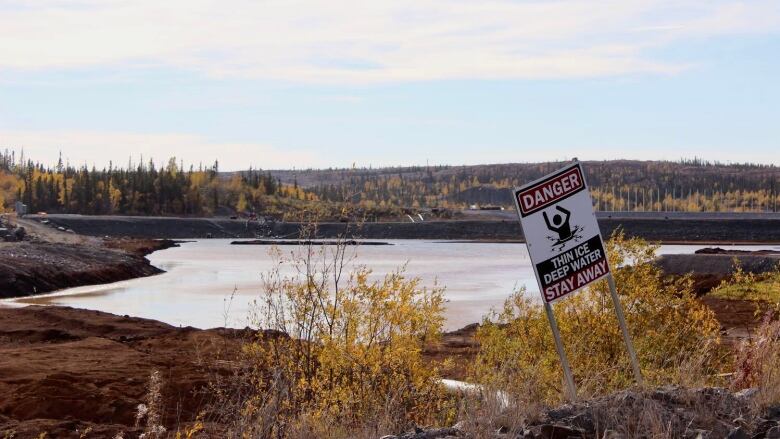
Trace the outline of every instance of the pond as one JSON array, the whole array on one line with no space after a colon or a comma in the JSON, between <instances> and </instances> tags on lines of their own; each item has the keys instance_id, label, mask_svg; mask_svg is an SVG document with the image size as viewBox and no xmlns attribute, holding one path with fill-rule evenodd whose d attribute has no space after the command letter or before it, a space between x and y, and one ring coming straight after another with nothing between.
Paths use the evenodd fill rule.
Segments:
<instances>
[{"instance_id":1,"label":"pond","mask_svg":"<svg viewBox=\"0 0 780 439\"><path fill-rule=\"evenodd\" d=\"M41 296L13 299L16 304L39 304L62 305L154 319L176 325L206 328L222 326L247 327L251 302L259 297L263 287L261 276L273 268L274 260L269 254L270 246L254 245L231 245L230 240L212 239L184 243L177 247L156 252L148 256L152 264L167 272L159 275L108 284L72 288ZM421 278L422 285L430 287L437 283L446 288L446 330L453 330L481 320L484 315L500 305L515 289L525 286L530 297L540 297L525 244L515 243L483 243L411 240L396 240L387 245L349 246L348 253L357 252L352 265L359 264L371 268L376 276L381 276L405 264L407 275ZM705 245L664 245L659 250L660 254L691 253ZM779 246L729 246L735 249L771 249L780 250ZM297 250L298 246L278 246L278 250L286 255Z\"/></svg>"}]
</instances>

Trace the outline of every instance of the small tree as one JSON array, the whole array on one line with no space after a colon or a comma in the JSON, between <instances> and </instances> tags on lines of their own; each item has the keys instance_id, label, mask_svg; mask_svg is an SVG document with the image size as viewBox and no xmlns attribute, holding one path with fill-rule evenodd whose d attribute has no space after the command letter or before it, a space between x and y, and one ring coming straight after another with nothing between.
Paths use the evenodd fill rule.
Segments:
<instances>
[{"instance_id":1,"label":"small tree","mask_svg":"<svg viewBox=\"0 0 780 439\"><path fill-rule=\"evenodd\" d=\"M244 435L251 437L288 437L304 428L314 437L350 436L357 428L370 435L405 427L410 423L438 420L445 402L436 368L422 362L421 350L424 343L438 337L443 321L443 290L420 288L418 279L407 279L402 268L379 279L374 279L370 270L364 267L349 267L353 259L345 239L340 239L337 245L327 246L310 243L292 252L289 258L284 258L279 248L272 251L278 267L264 277L265 290L255 309L257 326L279 332L277 337L264 336L245 346L245 352L253 367L249 378L253 384L253 396L247 400L242 409ZM281 267L292 266L294 275L283 275ZM314 236L312 227L303 236Z\"/></svg>"}]
</instances>

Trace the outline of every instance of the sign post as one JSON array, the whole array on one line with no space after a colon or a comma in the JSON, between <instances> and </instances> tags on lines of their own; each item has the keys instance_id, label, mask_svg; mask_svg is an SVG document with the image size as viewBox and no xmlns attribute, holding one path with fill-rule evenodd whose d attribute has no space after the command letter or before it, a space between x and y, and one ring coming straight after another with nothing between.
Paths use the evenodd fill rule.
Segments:
<instances>
[{"instance_id":1,"label":"sign post","mask_svg":"<svg viewBox=\"0 0 780 439\"><path fill-rule=\"evenodd\" d=\"M551 305L547 301L544 304L545 311L552 331L557 352L561 361L562 366L567 389L567 394L570 401L574 402L577 398L577 392L570 366L561 340L560 333Z\"/></svg>"},{"instance_id":2,"label":"sign post","mask_svg":"<svg viewBox=\"0 0 780 439\"><path fill-rule=\"evenodd\" d=\"M608 262L603 241L593 209L592 200L585 181L581 165L576 160L573 164L514 190L514 198L521 225L547 314L564 371L570 399L576 399L576 391L570 368L563 347L555 318L550 304L575 292L602 278L607 277L618 318L637 382L641 384L642 378Z\"/></svg>"},{"instance_id":3,"label":"sign post","mask_svg":"<svg viewBox=\"0 0 780 439\"><path fill-rule=\"evenodd\" d=\"M643 383L643 379L631 338L627 328L622 306L619 300L613 275L610 273L607 279L609 286L612 299L622 333L632 365L633 372L637 383L640 387Z\"/></svg>"}]
</instances>

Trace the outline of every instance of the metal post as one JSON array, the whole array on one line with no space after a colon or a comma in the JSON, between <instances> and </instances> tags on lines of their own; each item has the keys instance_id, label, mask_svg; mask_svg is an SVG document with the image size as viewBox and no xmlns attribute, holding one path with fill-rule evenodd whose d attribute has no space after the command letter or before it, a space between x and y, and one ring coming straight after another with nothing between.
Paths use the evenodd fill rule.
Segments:
<instances>
[{"instance_id":1,"label":"metal post","mask_svg":"<svg viewBox=\"0 0 780 439\"><path fill-rule=\"evenodd\" d=\"M551 305L545 301L544 305L548 320L550 324L554 339L557 352L561 361L566 383L568 397L571 402L577 401L577 392L570 367L561 339L559 329L557 325Z\"/></svg>"},{"instance_id":2,"label":"metal post","mask_svg":"<svg viewBox=\"0 0 780 439\"><path fill-rule=\"evenodd\" d=\"M631 338L628 331L622 307L618 297L615 283L613 275L610 273L607 277L612 299L622 333L631 362L636 381L639 386L643 385L643 379Z\"/></svg>"}]
</instances>

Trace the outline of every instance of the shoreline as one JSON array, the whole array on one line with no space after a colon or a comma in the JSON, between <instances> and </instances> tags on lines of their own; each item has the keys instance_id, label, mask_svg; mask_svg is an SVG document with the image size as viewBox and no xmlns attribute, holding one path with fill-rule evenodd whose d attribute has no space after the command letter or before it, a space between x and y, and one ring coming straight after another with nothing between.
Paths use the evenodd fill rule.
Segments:
<instances>
[{"instance_id":1,"label":"shoreline","mask_svg":"<svg viewBox=\"0 0 780 439\"><path fill-rule=\"evenodd\" d=\"M6 243L0 244L0 299L10 299L45 294L68 288L109 283L160 274L163 270L153 266L145 256L155 251L177 246L177 242L170 240L110 240L102 242L68 243L49 240Z\"/></svg>"}]
</instances>

